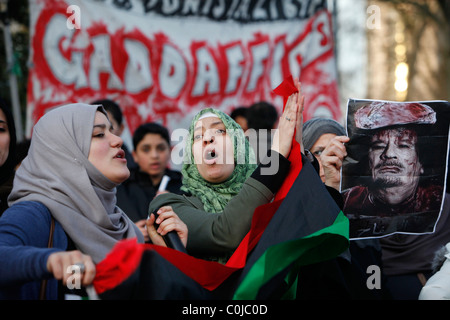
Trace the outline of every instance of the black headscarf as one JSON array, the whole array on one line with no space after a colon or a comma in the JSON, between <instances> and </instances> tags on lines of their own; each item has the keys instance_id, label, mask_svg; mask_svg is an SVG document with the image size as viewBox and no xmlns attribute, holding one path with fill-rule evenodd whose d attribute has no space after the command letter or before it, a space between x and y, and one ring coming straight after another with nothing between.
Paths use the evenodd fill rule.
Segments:
<instances>
[{"instance_id":1,"label":"black headscarf","mask_svg":"<svg viewBox=\"0 0 450 320\"><path fill-rule=\"evenodd\" d=\"M4 100L0 97L0 109L3 111L5 115L10 136L9 153L7 158L4 164L0 166L0 216L7 207L7 198L12 188L12 184L14 176L15 171L16 159L16 143L17 145L16 131L14 119L11 110Z\"/></svg>"}]
</instances>

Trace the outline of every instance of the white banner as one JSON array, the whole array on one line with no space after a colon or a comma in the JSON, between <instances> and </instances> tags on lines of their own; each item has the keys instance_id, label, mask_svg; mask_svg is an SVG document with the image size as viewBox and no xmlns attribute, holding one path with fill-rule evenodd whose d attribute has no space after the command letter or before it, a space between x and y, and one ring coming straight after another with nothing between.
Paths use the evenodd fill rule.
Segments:
<instances>
[{"instance_id":1,"label":"white banner","mask_svg":"<svg viewBox=\"0 0 450 320\"><path fill-rule=\"evenodd\" d=\"M337 87L331 19L324 0L285 0L281 1L263 0L153 0L129 1L73 0L67 1L45 0L30 0L31 58L28 91L28 135L33 124L50 108L71 102L91 102L97 99L109 98L119 103L123 110L128 129L132 132L143 122L154 121L160 122L171 130L188 127L194 113L207 106L215 107L229 113L233 108L263 100L271 102L281 111L283 101L271 91L289 75L300 77L306 97L305 121L318 114L341 120Z\"/></svg>"}]
</instances>

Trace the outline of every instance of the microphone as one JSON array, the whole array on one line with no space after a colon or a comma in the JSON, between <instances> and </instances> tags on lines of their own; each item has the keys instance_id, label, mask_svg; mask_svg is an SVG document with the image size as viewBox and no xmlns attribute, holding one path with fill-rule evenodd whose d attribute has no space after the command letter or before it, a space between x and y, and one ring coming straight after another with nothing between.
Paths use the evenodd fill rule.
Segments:
<instances>
[{"instance_id":1,"label":"microphone","mask_svg":"<svg viewBox=\"0 0 450 320\"><path fill-rule=\"evenodd\" d=\"M186 249L178 235L179 234L175 231L171 231L162 237L167 247L182 252L187 253ZM156 223L156 219L158 215L157 212L159 208L152 213L155 215L155 221L154 226L156 230L159 226L160 225Z\"/></svg>"}]
</instances>

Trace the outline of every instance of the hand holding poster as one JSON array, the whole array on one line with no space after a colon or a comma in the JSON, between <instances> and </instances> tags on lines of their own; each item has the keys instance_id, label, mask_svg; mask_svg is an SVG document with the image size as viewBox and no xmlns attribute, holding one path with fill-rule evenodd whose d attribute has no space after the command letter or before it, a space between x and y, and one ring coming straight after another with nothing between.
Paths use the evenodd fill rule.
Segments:
<instances>
[{"instance_id":1,"label":"hand holding poster","mask_svg":"<svg viewBox=\"0 0 450 320\"><path fill-rule=\"evenodd\" d=\"M347 148L348 155L345 160L342 169L341 189L344 197L344 212L350 220L350 238L382 237L395 233L418 234L432 233L439 218L441 212L446 183L450 112L450 104L445 101L415 102L397 102L361 100L348 100L347 133L350 138Z\"/></svg>"}]
</instances>

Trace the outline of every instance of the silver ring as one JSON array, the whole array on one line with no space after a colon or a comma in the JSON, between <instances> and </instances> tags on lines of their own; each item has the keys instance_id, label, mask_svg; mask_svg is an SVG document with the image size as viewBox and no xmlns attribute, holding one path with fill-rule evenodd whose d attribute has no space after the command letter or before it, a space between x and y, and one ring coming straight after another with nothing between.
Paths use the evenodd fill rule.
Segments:
<instances>
[{"instance_id":1,"label":"silver ring","mask_svg":"<svg viewBox=\"0 0 450 320\"><path fill-rule=\"evenodd\" d=\"M80 268L80 272L83 273L85 272L85 267L84 263L81 262L79 263L74 264L74 266L78 266Z\"/></svg>"},{"instance_id":2,"label":"silver ring","mask_svg":"<svg viewBox=\"0 0 450 320\"><path fill-rule=\"evenodd\" d=\"M289 121L291 121L291 119L286 116L285 115L285 119Z\"/></svg>"}]
</instances>

